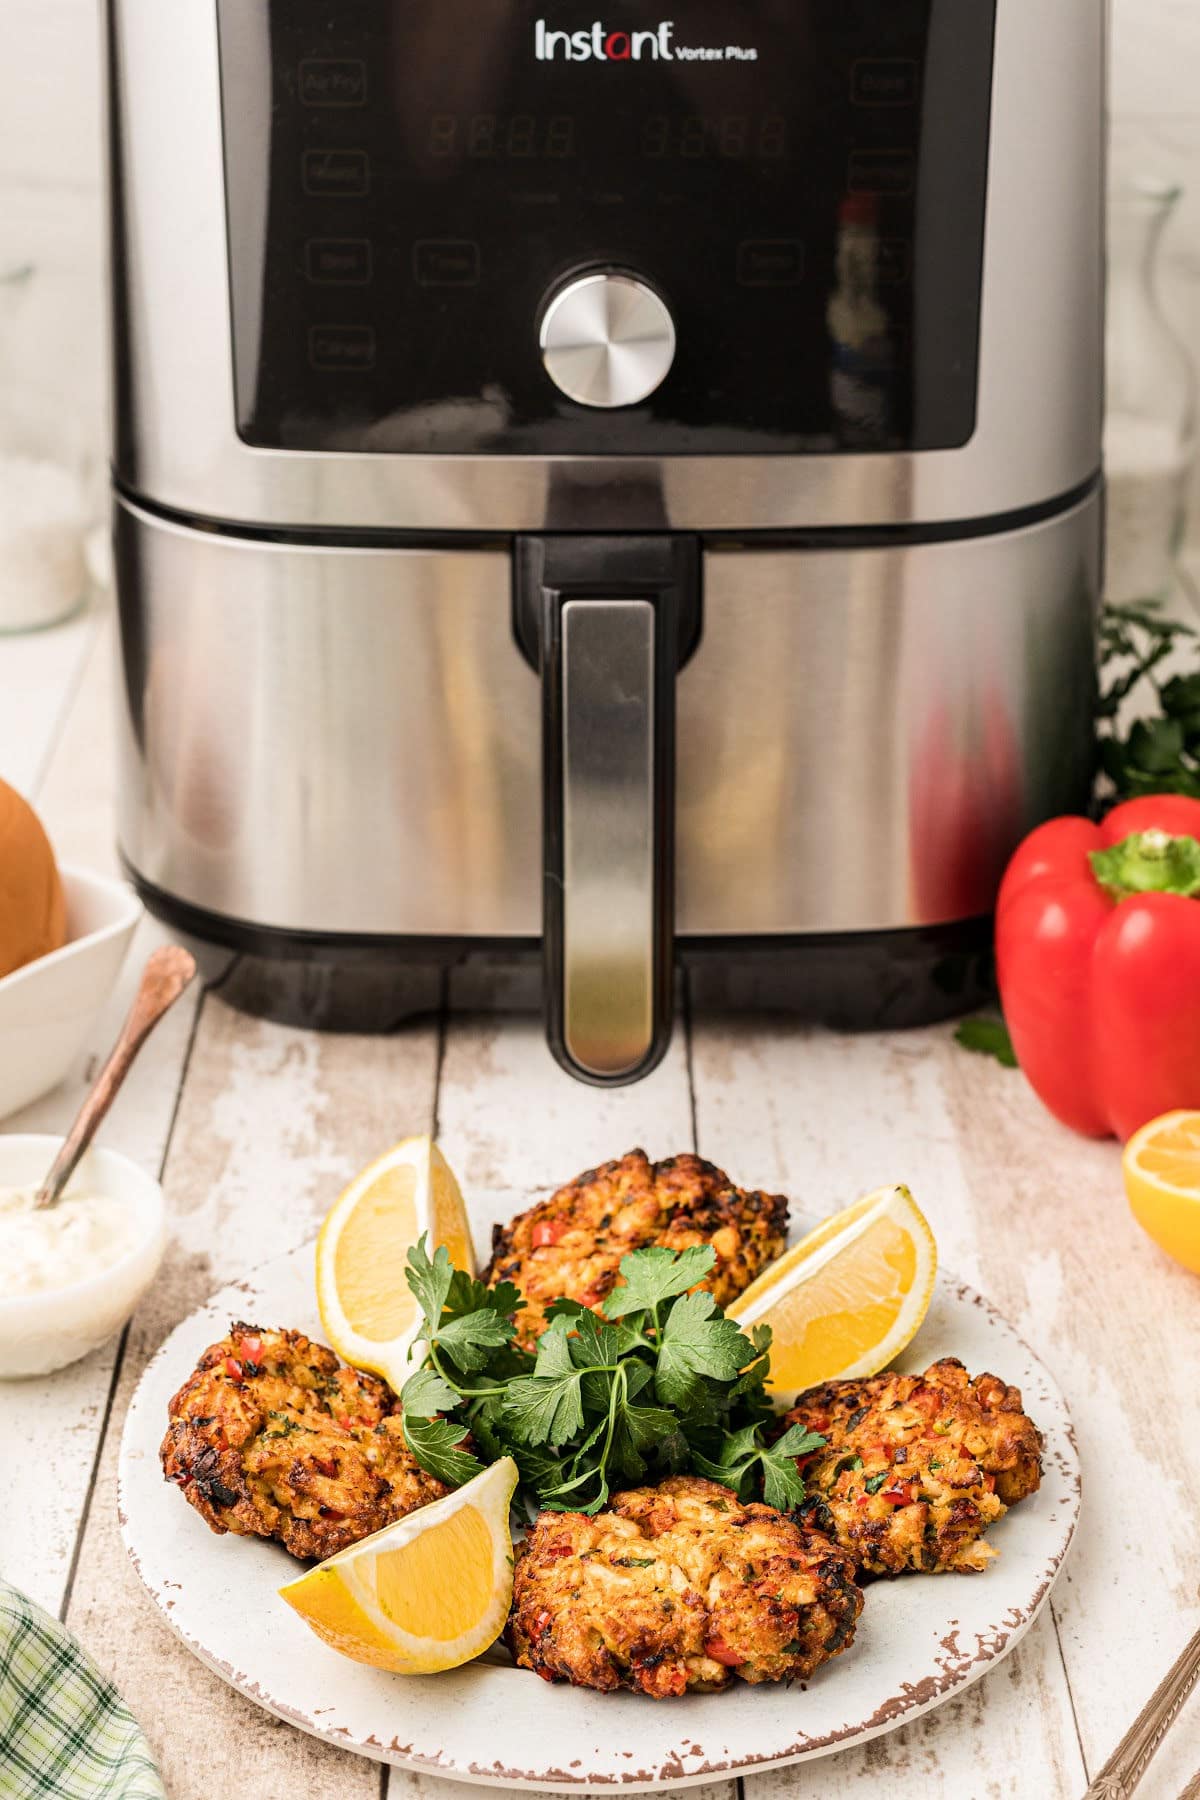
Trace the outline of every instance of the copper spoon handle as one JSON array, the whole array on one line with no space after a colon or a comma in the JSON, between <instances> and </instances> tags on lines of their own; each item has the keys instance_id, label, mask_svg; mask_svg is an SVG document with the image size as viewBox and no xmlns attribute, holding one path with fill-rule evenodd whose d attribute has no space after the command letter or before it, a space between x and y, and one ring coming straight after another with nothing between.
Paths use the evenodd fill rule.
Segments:
<instances>
[{"instance_id":1,"label":"copper spoon handle","mask_svg":"<svg viewBox=\"0 0 1200 1800\"><path fill-rule=\"evenodd\" d=\"M146 1037L181 994L196 973L195 959L184 947L171 945L157 948L147 960L135 999L111 1053L89 1091L37 1195L35 1204L39 1207L54 1205L109 1109Z\"/></svg>"},{"instance_id":2,"label":"copper spoon handle","mask_svg":"<svg viewBox=\"0 0 1200 1800\"><path fill-rule=\"evenodd\" d=\"M1194 1634L1087 1791L1084 1800L1127 1800L1140 1781L1149 1763L1200 1677L1200 1634Z\"/></svg>"}]
</instances>

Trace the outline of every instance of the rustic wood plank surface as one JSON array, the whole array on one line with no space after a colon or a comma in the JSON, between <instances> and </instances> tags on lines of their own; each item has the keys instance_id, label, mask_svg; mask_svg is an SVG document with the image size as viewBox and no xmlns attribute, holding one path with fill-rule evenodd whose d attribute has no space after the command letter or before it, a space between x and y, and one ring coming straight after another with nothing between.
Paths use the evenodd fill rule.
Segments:
<instances>
[{"instance_id":1,"label":"rustic wood plank surface","mask_svg":"<svg viewBox=\"0 0 1200 1800\"><path fill-rule=\"evenodd\" d=\"M755 1016L696 1020L693 1029L693 1063L699 1148L715 1161L745 1168L746 1179L790 1193L796 1207L821 1217L877 1186L901 1180L912 1188L935 1232L943 1265L973 1283L981 1280L977 1214L944 1092L943 1069L965 1058L944 1028L900 1034L837 1036ZM853 1795L885 1797L910 1784L924 1795L1075 1794L1086 1785L1062 1661L1052 1622L1045 1614L999 1672L913 1724L835 1760L838 1778ZM806 1771L784 1771L746 1781L747 1800L824 1794L828 1774L819 1764ZM994 1757L995 1745L1021 1743L1024 1790L1004 1786L1013 1773Z\"/></svg>"},{"instance_id":2,"label":"rustic wood plank surface","mask_svg":"<svg viewBox=\"0 0 1200 1800\"><path fill-rule=\"evenodd\" d=\"M111 826L111 620L85 615L62 627L3 643L0 724L0 773L28 789L62 858L110 874L116 869ZM48 1381L0 1386L0 1422L9 1443L22 1445L10 1462L8 1498L22 1529L0 1552L0 1565L18 1573L23 1588L54 1613L63 1607L110 1397L118 1344L109 1344ZM159 1175L186 1061L201 986L195 983L156 1035L154 1052L137 1062L105 1125L103 1141ZM138 929L119 982L67 1081L49 1095L3 1122L4 1131L65 1132L130 1003L144 956L168 934L148 917Z\"/></svg>"},{"instance_id":3,"label":"rustic wood plank surface","mask_svg":"<svg viewBox=\"0 0 1200 1800\"><path fill-rule=\"evenodd\" d=\"M386 1035L319 1033L253 1016L253 973L205 950L204 983L163 1027L105 1125L104 1139L164 1175L173 1238L164 1272L122 1341L47 1382L0 1386L0 1442L12 1447L0 1566L70 1623L130 1700L160 1757L171 1796L196 1800L233 1781L252 1800L293 1795L467 1800L463 1784L373 1767L278 1724L210 1676L173 1639L128 1568L116 1528L112 1485L121 1418L142 1366L173 1323L223 1280L309 1236L344 1178L397 1136L435 1126L468 1196L481 1260L494 1222L589 1164L641 1143L655 1156L693 1145L747 1182L788 1190L800 1215L820 1216L880 1182L907 1179L934 1225L945 1265L986 1290L1054 1369L1076 1413L1087 1481L1083 1527L1052 1604L1026 1642L991 1675L929 1716L866 1747L810 1766L689 1791L709 1800L811 1800L827 1795L1076 1800L1200 1617L1195 1494L1200 1488L1200 1407L1195 1358L1196 1282L1160 1256L1128 1220L1115 1145L1086 1143L1054 1125L1018 1075L956 1049L948 1029L850 1039L801 1029L783 1016L684 1015L665 1064L639 1087L600 1093L570 1082L547 1058L530 973L476 962L450 979L415 978L404 1022ZM0 773L35 795L62 856L112 870L111 621L98 615L35 639L0 644L0 694L23 689L20 710L0 708ZM121 1015L143 954L164 932L144 921L117 992L68 1083L3 1128L62 1130ZM1192 1701L1142 1786L1146 1800L1175 1800L1197 1767L1200 1702Z\"/></svg>"}]
</instances>

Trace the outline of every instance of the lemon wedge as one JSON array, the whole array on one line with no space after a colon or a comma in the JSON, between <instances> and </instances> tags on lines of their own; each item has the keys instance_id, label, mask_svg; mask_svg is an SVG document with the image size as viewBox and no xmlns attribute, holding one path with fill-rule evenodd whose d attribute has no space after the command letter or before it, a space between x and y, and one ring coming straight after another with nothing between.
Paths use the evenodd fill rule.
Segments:
<instances>
[{"instance_id":1,"label":"lemon wedge","mask_svg":"<svg viewBox=\"0 0 1200 1800\"><path fill-rule=\"evenodd\" d=\"M398 1390L409 1372L406 1359L422 1324L419 1309L405 1279L407 1252L425 1232L430 1252L444 1244L455 1266L474 1273L471 1237L462 1196L452 1170L437 1145L428 1136L405 1139L362 1171L344 1190L325 1219L316 1245L316 1283L319 1312L328 1340L346 1362L378 1374Z\"/></svg>"},{"instance_id":2,"label":"lemon wedge","mask_svg":"<svg viewBox=\"0 0 1200 1800\"><path fill-rule=\"evenodd\" d=\"M1200 1111L1178 1110L1159 1116L1137 1130L1125 1146L1122 1161L1123 1177L1131 1210L1140 1225L1160 1247L1189 1270L1200 1273Z\"/></svg>"},{"instance_id":3,"label":"lemon wedge","mask_svg":"<svg viewBox=\"0 0 1200 1800\"><path fill-rule=\"evenodd\" d=\"M765 1322L772 1327L770 1390L778 1399L789 1400L807 1387L829 1379L868 1376L882 1369L910 1342L926 1316L937 1267L936 1244L931 1229L905 1186L878 1189L825 1221L768 1268L727 1310L743 1327Z\"/></svg>"},{"instance_id":4,"label":"lemon wedge","mask_svg":"<svg viewBox=\"0 0 1200 1800\"><path fill-rule=\"evenodd\" d=\"M514 1572L508 1512L519 1474L513 1458L503 1457L457 1491L409 1515L312 1568L278 1591L323 1641L354 1660L397 1673L426 1674L455 1668L486 1650L503 1630L511 1602Z\"/></svg>"}]
</instances>

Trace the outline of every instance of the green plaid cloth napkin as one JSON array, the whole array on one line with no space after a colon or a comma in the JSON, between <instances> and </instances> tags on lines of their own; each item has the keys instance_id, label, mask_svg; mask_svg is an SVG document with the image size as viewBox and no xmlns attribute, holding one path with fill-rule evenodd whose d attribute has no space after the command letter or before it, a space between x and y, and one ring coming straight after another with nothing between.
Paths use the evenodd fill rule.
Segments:
<instances>
[{"instance_id":1,"label":"green plaid cloth napkin","mask_svg":"<svg viewBox=\"0 0 1200 1800\"><path fill-rule=\"evenodd\" d=\"M113 1686L99 1675L65 1627L0 1578L0 1800L155 1800L165 1800L161 1780L142 1733Z\"/></svg>"}]
</instances>

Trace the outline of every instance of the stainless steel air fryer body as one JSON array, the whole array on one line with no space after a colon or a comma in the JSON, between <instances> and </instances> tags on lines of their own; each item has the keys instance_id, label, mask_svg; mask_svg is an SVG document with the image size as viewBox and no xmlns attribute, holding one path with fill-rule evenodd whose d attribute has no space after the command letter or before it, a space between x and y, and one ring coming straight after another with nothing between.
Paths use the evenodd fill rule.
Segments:
<instances>
[{"instance_id":1,"label":"stainless steel air fryer body","mask_svg":"<svg viewBox=\"0 0 1200 1800\"><path fill-rule=\"evenodd\" d=\"M654 1064L669 1036L672 945L798 944L922 932L987 915L1005 857L1025 828L1087 795L1099 531L1103 8L1081 0L689 0L670 18L635 0L451 0L109 0L116 530L124 673L121 848L149 903L193 928L257 950L318 952L543 940L551 1043L563 1064L590 1081L627 1081Z\"/></svg>"}]
</instances>

